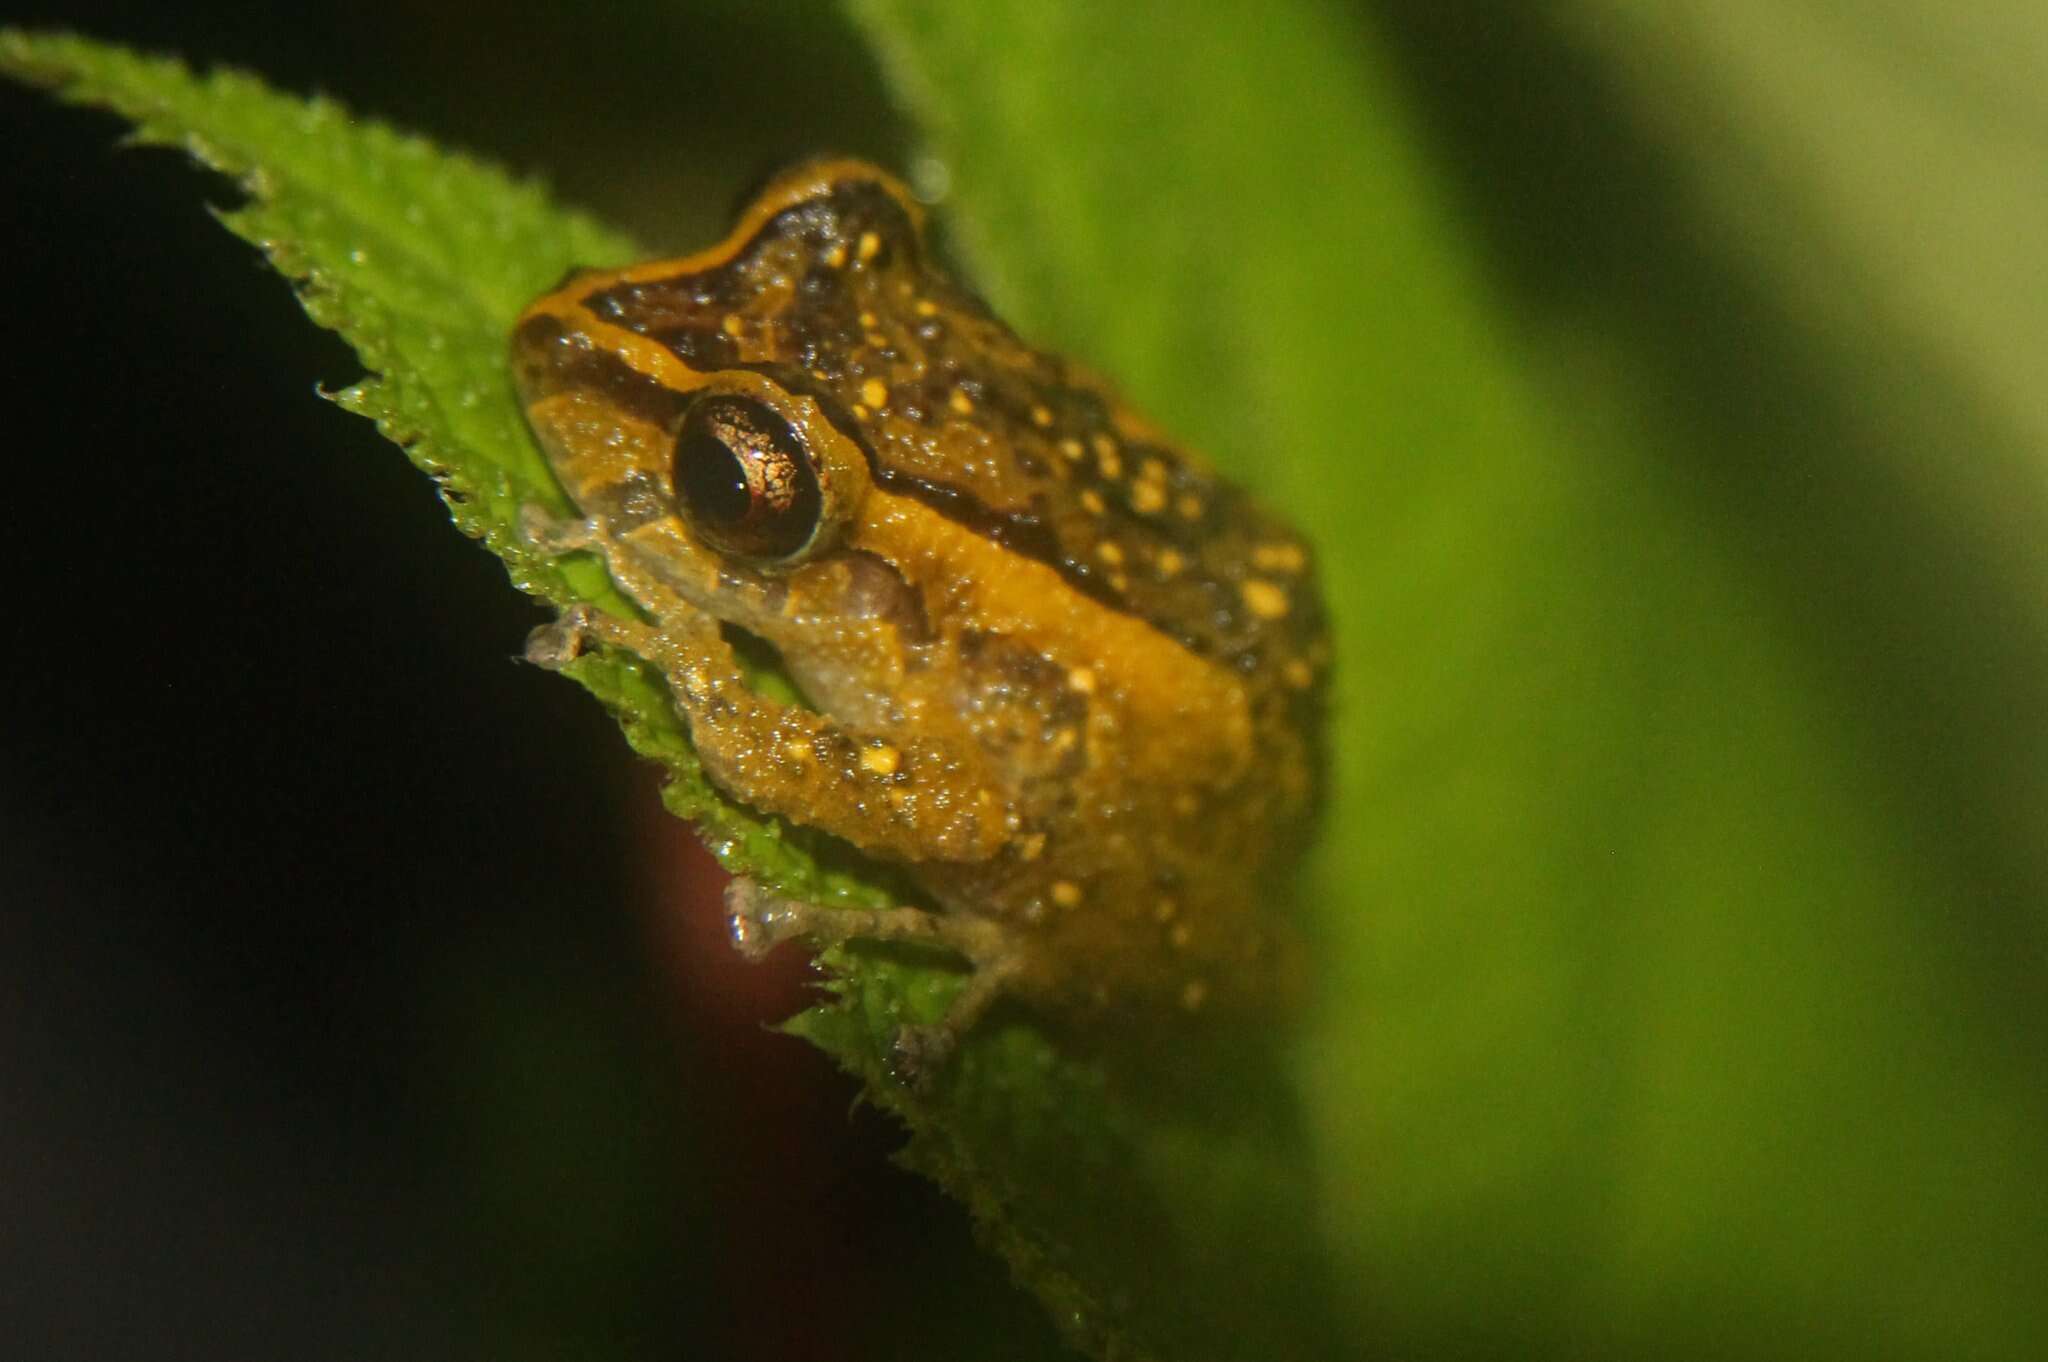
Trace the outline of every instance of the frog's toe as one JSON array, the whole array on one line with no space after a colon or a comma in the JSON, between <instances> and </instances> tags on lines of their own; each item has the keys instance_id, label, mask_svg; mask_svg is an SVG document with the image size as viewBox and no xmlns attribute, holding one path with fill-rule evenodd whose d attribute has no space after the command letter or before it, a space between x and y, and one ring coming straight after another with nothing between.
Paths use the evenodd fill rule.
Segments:
<instances>
[{"instance_id":1,"label":"frog's toe","mask_svg":"<svg viewBox=\"0 0 2048 1362\"><path fill-rule=\"evenodd\" d=\"M528 503L521 506L518 517L519 534L530 544L549 555L593 549L600 544L600 536L596 525L589 519L559 517L538 504Z\"/></svg>"},{"instance_id":2,"label":"frog's toe","mask_svg":"<svg viewBox=\"0 0 2048 1362\"><path fill-rule=\"evenodd\" d=\"M972 1030L994 1003L1011 991L1024 973L1025 957L1019 954L1003 926L978 918L903 907L877 909L831 908L782 898L743 875L730 881L725 898L730 936L736 950L749 960L758 960L782 942L802 938L818 944L855 940L910 942L942 947L965 956L974 967L942 1017L935 1023L905 1025L896 1031L885 1063L890 1074L911 1089L924 1089L949 1064L962 1037Z\"/></svg>"},{"instance_id":3,"label":"frog's toe","mask_svg":"<svg viewBox=\"0 0 2048 1362\"><path fill-rule=\"evenodd\" d=\"M586 653L593 641L635 653L644 658L659 657L664 639L645 624L621 618L588 603L578 603L563 609L554 621L536 628L527 639L524 655L528 661L548 669L558 669Z\"/></svg>"},{"instance_id":4,"label":"frog's toe","mask_svg":"<svg viewBox=\"0 0 2048 1362\"><path fill-rule=\"evenodd\" d=\"M566 608L555 620L535 628L529 635L523 648L526 661L550 670L558 669L582 655L593 632L592 626L593 608L583 603Z\"/></svg>"},{"instance_id":5,"label":"frog's toe","mask_svg":"<svg viewBox=\"0 0 2048 1362\"><path fill-rule=\"evenodd\" d=\"M724 898L730 939L736 951L749 961L758 961L777 945L810 933L815 915L809 907L771 894L749 877L737 876L728 883Z\"/></svg>"}]
</instances>

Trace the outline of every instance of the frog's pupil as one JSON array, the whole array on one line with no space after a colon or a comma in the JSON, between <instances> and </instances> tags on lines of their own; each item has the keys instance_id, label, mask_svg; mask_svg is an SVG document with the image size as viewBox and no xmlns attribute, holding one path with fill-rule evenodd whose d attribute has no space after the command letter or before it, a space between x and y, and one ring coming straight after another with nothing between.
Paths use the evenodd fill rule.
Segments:
<instances>
[{"instance_id":1,"label":"frog's pupil","mask_svg":"<svg viewBox=\"0 0 2048 1362\"><path fill-rule=\"evenodd\" d=\"M821 510L820 489L808 453L789 423L764 404L745 397L718 395L701 399L691 409L677 438L675 484L681 505L693 529L712 549L732 555L763 560L785 559L806 546L815 531Z\"/></svg>"},{"instance_id":2,"label":"frog's pupil","mask_svg":"<svg viewBox=\"0 0 2048 1362\"><path fill-rule=\"evenodd\" d=\"M685 500L698 519L710 525L723 526L735 524L744 518L751 503L745 469L740 456L712 432L700 430L692 432L688 442L679 453L679 469Z\"/></svg>"}]
</instances>

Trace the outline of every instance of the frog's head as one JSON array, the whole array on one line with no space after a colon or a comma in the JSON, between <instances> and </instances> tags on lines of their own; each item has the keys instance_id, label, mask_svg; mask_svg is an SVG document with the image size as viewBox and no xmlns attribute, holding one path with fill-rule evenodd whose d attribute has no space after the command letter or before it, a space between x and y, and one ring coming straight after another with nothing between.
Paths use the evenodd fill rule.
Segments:
<instances>
[{"instance_id":1,"label":"frog's head","mask_svg":"<svg viewBox=\"0 0 2048 1362\"><path fill-rule=\"evenodd\" d=\"M514 369L530 418L565 489L580 509L623 529L666 506L676 508L700 545L727 560L760 568L787 567L819 555L839 542L869 483L868 423L887 402L870 402L884 385L879 308L892 280L918 277L923 212L900 181L865 163L835 159L804 165L777 178L754 200L725 242L689 257L613 271L578 270L527 309L514 333Z\"/></svg>"},{"instance_id":2,"label":"frog's head","mask_svg":"<svg viewBox=\"0 0 2048 1362\"><path fill-rule=\"evenodd\" d=\"M926 636L934 534L875 492L891 419L901 421L912 388L903 382L906 329L930 317L932 290L952 287L923 264L922 212L899 181L860 162L832 161L801 167L769 184L723 243L687 258L613 271L577 271L526 310L513 333L514 371L527 416L563 489L591 526L618 580L658 619L679 606L737 627L770 644L814 699L831 711L886 689L900 651Z\"/></svg>"}]
</instances>

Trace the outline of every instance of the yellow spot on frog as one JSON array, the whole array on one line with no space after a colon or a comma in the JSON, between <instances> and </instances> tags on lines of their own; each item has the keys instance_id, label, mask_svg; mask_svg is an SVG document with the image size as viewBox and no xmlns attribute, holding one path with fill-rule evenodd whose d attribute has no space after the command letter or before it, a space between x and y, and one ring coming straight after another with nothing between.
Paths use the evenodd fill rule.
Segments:
<instances>
[{"instance_id":1,"label":"yellow spot on frog","mask_svg":"<svg viewBox=\"0 0 2048 1362\"><path fill-rule=\"evenodd\" d=\"M1079 462L1085 455L1085 448L1078 439L1068 437L1059 441L1058 448L1063 457L1074 462Z\"/></svg>"},{"instance_id":2,"label":"yellow spot on frog","mask_svg":"<svg viewBox=\"0 0 2048 1362\"><path fill-rule=\"evenodd\" d=\"M1050 408L1041 403L1032 405L1030 412L1030 418L1035 425L1041 428L1046 428L1052 426L1054 419L1054 414Z\"/></svg>"},{"instance_id":3,"label":"yellow spot on frog","mask_svg":"<svg viewBox=\"0 0 2048 1362\"><path fill-rule=\"evenodd\" d=\"M974 403L967 393L963 389L955 388L949 396L949 406L955 412L961 415L970 415L974 410Z\"/></svg>"},{"instance_id":4,"label":"yellow spot on frog","mask_svg":"<svg viewBox=\"0 0 2048 1362\"><path fill-rule=\"evenodd\" d=\"M890 395L887 385L878 379L868 379L862 385L860 391L861 400L868 407L879 410L887 407Z\"/></svg>"},{"instance_id":5,"label":"yellow spot on frog","mask_svg":"<svg viewBox=\"0 0 2048 1362\"><path fill-rule=\"evenodd\" d=\"M1167 498L1166 489L1160 483L1149 480L1140 480L1131 486L1129 501L1132 509L1139 514L1151 515L1165 508Z\"/></svg>"},{"instance_id":6,"label":"yellow spot on frog","mask_svg":"<svg viewBox=\"0 0 2048 1362\"><path fill-rule=\"evenodd\" d=\"M1107 508L1106 503L1100 494L1091 488L1083 490L1079 495L1079 500L1083 507L1092 514L1099 515L1104 514Z\"/></svg>"},{"instance_id":7,"label":"yellow spot on frog","mask_svg":"<svg viewBox=\"0 0 2048 1362\"><path fill-rule=\"evenodd\" d=\"M722 320L720 328L725 335L736 339L744 333L744 322L738 314L727 314Z\"/></svg>"},{"instance_id":8,"label":"yellow spot on frog","mask_svg":"<svg viewBox=\"0 0 2048 1362\"><path fill-rule=\"evenodd\" d=\"M1267 580L1256 578L1249 578L1240 584L1240 594L1247 607L1256 616L1265 620L1276 620L1286 616L1290 608L1289 598L1285 589Z\"/></svg>"},{"instance_id":9,"label":"yellow spot on frog","mask_svg":"<svg viewBox=\"0 0 2048 1362\"><path fill-rule=\"evenodd\" d=\"M1176 502L1176 511L1183 518L1191 521L1199 519L1204 511L1204 504L1198 496L1190 493L1182 495Z\"/></svg>"},{"instance_id":10,"label":"yellow spot on frog","mask_svg":"<svg viewBox=\"0 0 2048 1362\"><path fill-rule=\"evenodd\" d=\"M1301 572L1306 567L1306 556L1301 547L1292 543L1280 542L1258 545L1253 548L1251 558L1253 565L1262 570L1293 574Z\"/></svg>"},{"instance_id":11,"label":"yellow spot on frog","mask_svg":"<svg viewBox=\"0 0 2048 1362\"><path fill-rule=\"evenodd\" d=\"M1051 896L1055 904L1063 909L1071 910L1078 907L1084 899L1081 887L1072 881L1061 880L1053 883L1050 889Z\"/></svg>"},{"instance_id":12,"label":"yellow spot on frog","mask_svg":"<svg viewBox=\"0 0 2048 1362\"><path fill-rule=\"evenodd\" d=\"M896 748L883 743L863 749L860 755L861 764L865 769L878 775L887 776L895 774L901 766L901 752Z\"/></svg>"},{"instance_id":13,"label":"yellow spot on frog","mask_svg":"<svg viewBox=\"0 0 2048 1362\"><path fill-rule=\"evenodd\" d=\"M1178 575L1186 566L1184 557L1178 550L1167 548L1161 550L1155 560L1156 569L1162 578L1170 579Z\"/></svg>"},{"instance_id":14,"label":"yellow spot on frog","mask_svg":"<svg viewBox=\"0 0 2048 1362\"><path fill-rule=\"evenodd\" d=\"M1290 687L1299 690L1306 690L1314 683L1314 668L1305 660L1299 657L1288 660L1283 669L1283 678Z\"/></svg>"},{"instance_id":15,"label":"yellow spot on frog","mask_svg":"<svg viewBox=\"0 0 2048 1362\"><path fill-rule=\"evenodd\" d=\"M857 259L864 264L871 261L880 253L881 243L879 235L872 231L866 231L859 237L856 249Z\"/></svg>"},{"instance_id":16,"label":"yellow spot on frog","mask_svg":"<svg viewBox=\"0 0 2048 1362\"><path fill-rule=\"evenodd\" d=\"M1094 671L1085 667L1075 667L1068 672L1068 683L1071 689L1080 694L1092 694L1096 690L1097 678Z\"/></svg>"},{"instance_id":17,"label":"yellow spot on frog","mask_svg":"<svg viewBox=\"0 0 2048 1362\"><path fill-rule=\"evenodd\" d=\"M929 299L919 299L914 306L914 311L918 316L928 318L937 315L940 309L936 303Z\"/></svg>"},{"instance_id":18,"label":"yellow spot on frog","mask_svg":"<svg viewBox=\"0 0 2048 1362\"><path fill-rule=\"evenodd\" d=\"M1121 546L1114 541L1105 540L1097 546L1097 555L1103 562L1112 566L1121 566L1125 560L1125 553Z\"/></svg>"}]
</instances>

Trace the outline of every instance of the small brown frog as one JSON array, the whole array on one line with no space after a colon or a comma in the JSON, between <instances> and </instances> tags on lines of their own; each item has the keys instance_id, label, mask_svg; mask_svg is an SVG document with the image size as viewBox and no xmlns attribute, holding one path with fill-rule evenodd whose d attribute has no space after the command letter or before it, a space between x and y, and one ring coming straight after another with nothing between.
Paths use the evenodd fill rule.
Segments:
<instances>
[{"instance_id":1,"label":"small brown frog","mask_svg":"<svg viewBox=\"0 0 2048 1362\"><path fill-rule=\"evenodd\" d=\"M973 972L940 1026L904 1030L898 1059L928 1073L999 996L1063 1014L1271 1008L1294 952L1279 878L1303 838L1315 795L1326 637L1309 551L1290 528L1162 436L1086 371L1026 344L932 261L920 207L899 181L867 164L837 159L799 167L767 187L720 245L682 259L575 274L524 312L513 333L513 364L528 418L581 519L563 524L530 512L527 531L550 549L597 552L644 620L576 608L536 638L534 657L560 662L590 636L626 648L662 669L710 778L737 800L840 837L874 857L902 864L929 901L871 912L790 902L738 879L727 896L734 942L752 956L789 937L933 942L966 958ZM730 638L736 630L769 647L807 704L784 703L749 688Z\"/></svg>"}]
</instances>

